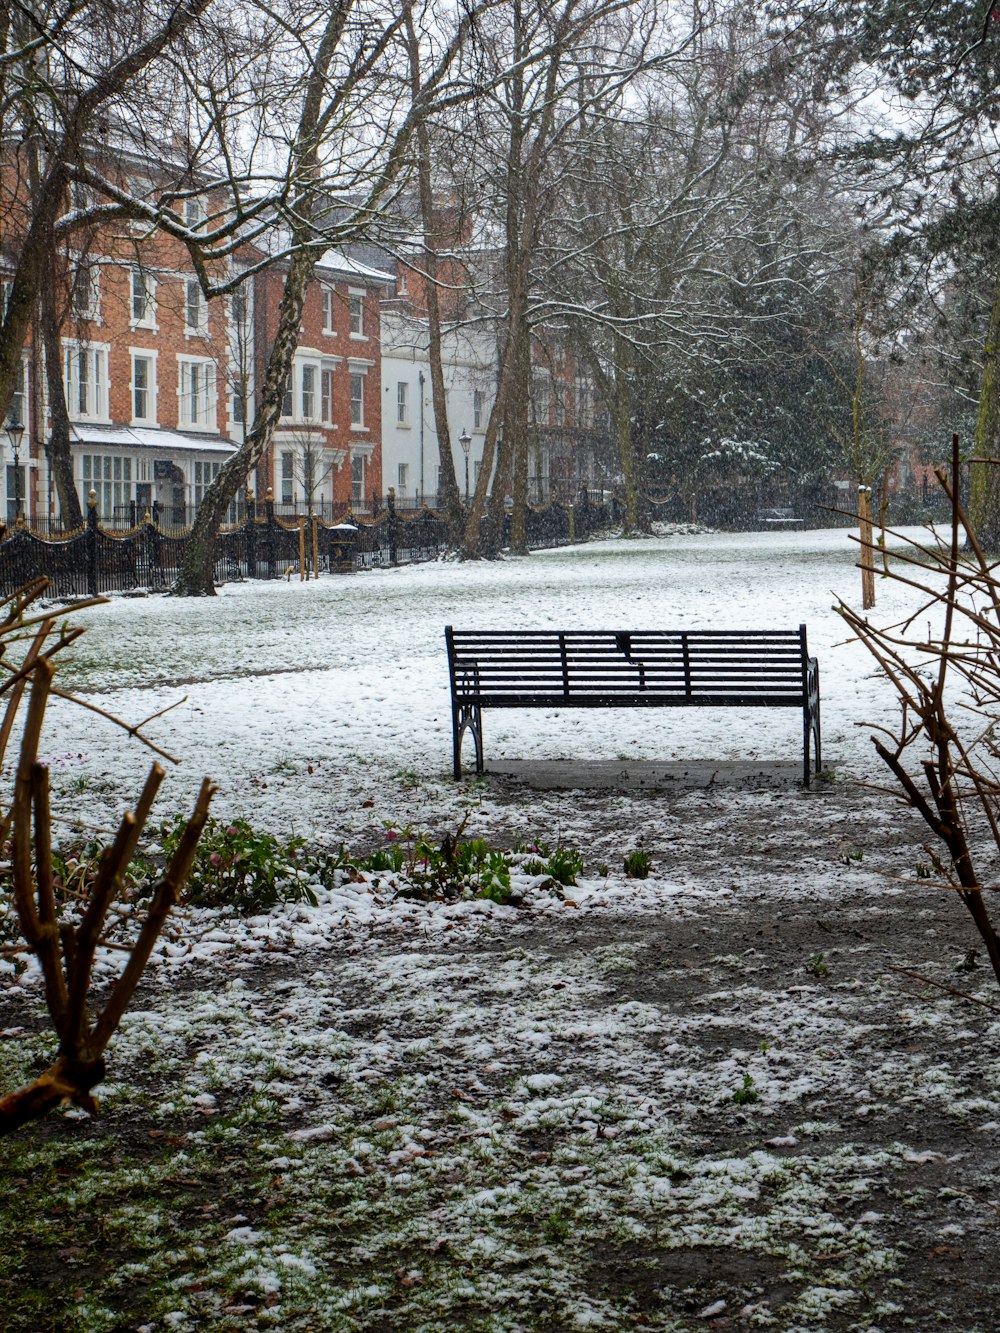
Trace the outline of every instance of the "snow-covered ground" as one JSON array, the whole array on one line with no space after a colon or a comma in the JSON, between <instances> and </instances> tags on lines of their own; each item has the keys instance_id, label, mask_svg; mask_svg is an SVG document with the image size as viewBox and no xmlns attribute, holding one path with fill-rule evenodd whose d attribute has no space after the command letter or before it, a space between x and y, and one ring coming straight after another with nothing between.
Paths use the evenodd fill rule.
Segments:
<instances>
[{"instance_id":1,"label":"snow-covered ground","mask_svg":"<svg viewBox=\"0 0 1000 1333\"><path fill-rule=\"evenodd\" d=\"M980 1056L1000 1035L995 1009L968 1006L889 971L894 962L991 998L985 970L955 978L971 932L950 904L908 885L920 831L845 781L765 790L536 792L453 778L443 625L791 627L805 621L821 672L825 761L847 777L875 772L862 722L892 721L895 701L831 608L860 596L855 544L836 531L619 540L483 566L447 562L316 582L229 586L215 600L123 599L84 614L90 629L66 664L64 683L131 722L182 701L148 730L182 761L159 804L172 812L190 800L203 772L219 782L216 813L332 845L384 839L386 821L503 840L540 838L580 849L588 868L561 896L525 879L526 905L424 904L396 898L391 875L358 877L250 921L201 910L154 959L142 993L113 1044L101 1120L70 1119L0 1163L0 1213L19 1286L53 1255L70 1264L64 1319L82 1332L256 1329L528 1333L543 1329L918 1330L989 1333L997 1304L992 1246L1000 1194L995 1151L1000 1074ZM798 714L672 711L485 716L487 758L800 759ZM149 755L91 713L56 703L47 734L61 808L82 823L104 825L138 789ZM15 984L0 976L0 1055L12 1086L47 1049L32 972ZM22 1188L32 1179L55 1180L45 1206L61 1210L57 1237L36 1231ZM917 605L911 592L880 580L878 617L894 622ZM640 845L653 854L651 877L627 879L622 854ZM965 1274L970 1290L934 1286L935 1273ZM90 1136L104 1132L113 1147L95 1154Z\"/></svg>"},{"instance_id":2,"label":"snow-covered ground","mask_svg":"<svg viewBox=\"0 0 1000 1333\"><path fill-rule=\"evenodd\" d=\"M331 838L351 831L361 801L381 798L407 778L433 784L450 782L450 714L443 627L455 626L793 628L804 622L821 671L824 762L857 773L871 769L870 744L857 724L892 717L895 704L864 649L846 640L845 626L832 609L838 598L860 602L858 547L843 530L797 533L707 534L597 543L488 564L443 562L309 582L226 585L214 600L118 599L80 616L89 630L65 664L63 682L131 722L177 705L148 729L151 737L182 761L160 800L189 801L204 773L218 782L217 813L246 815L258 826ZM802 724L796 711L695 710L485 714L486 760L503 758L798 759ZM99 819L109 792L137 790L149 756L91 714L54 704L48 744L82 818ZM890 622L915 601L901 586L880 579L878 614Z\"/></svg>"}]
</instances>

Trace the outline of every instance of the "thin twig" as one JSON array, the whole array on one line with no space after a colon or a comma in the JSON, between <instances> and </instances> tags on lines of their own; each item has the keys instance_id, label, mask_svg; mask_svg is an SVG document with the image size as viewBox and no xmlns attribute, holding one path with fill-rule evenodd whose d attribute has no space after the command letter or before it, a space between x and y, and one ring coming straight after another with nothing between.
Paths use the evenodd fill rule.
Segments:
<instances>
[{"instance_id":1,"label":"thin twig","mask_svg":"<svg viewBox=\"0 0 1000 1333\"><path fill-rule=\"evenodd\" d=\"M891 964L889 970L904 975L985 1008L994 1014L1000 1014L1000 1007L994 1005L973 995L941 982L939 982L913 970Z\"/></svg>"}]
</instances>

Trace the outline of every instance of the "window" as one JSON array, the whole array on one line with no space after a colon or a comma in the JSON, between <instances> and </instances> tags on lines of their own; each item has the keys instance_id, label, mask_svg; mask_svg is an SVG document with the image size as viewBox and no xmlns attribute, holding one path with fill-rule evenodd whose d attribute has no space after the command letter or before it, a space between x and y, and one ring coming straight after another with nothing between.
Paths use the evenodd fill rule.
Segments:
<instances>
[{"instance_id":1,"label":"window","mask_svg":"<svg viewBox=\"0 0 1000 1333\"><path fill-rule=\"evenodd\" d=\"M321 419L324 423L331 424L333 419L333 369L323 369L321 373Z\"/></svg>"},{"instance_id":2,"label":"window","mask_svg":"<svg viewBox=\"0 0 1000 1333\"><path fill-rule=\"evenodd\" d=\"M203 334L207 333L208 319L207 301L197 279L190 278L185 281L185 315L186 333L192 333Z\"/></svg>"},{"instance_id":3,"label":"window","mask_svg":"<svg viewBox=\"0 0 1000 1333\"><path fill-rule=\"evenodd\" d=\"M566 401L564 395L565 390L561 387L557 391L554 398L554 418L556 426L561 426L565 425L566 417Z\"/></svg>"},{"instance_id":4,"label":"window","mask_svg":"<svg viewBox=\"0 0 1000 1333\"><path fill-rule=\"evenodd\" d=\"M237 382L232 388L230 408L230 414L232 422L237 425L245 425L247 421L247 397L245 383Z\"/></svg>"},{"instance_id":5,"label":"window","mask_svg":"<svg viewBox=\"0 0 1000 1333\"><path fill-rule=\"evenodd\" d=\"M213 462L194 460L194 504L196 509L201 505L206 491L218 475L221 468L220 462Z\"/></svg>"},{"instance_id":6,"label":"window","mask_svg":"<svg viewBox=\"0 0 1000 1333\"><path fill-rule=\"evenodd\" d=\"M400 494L404 494L408 483L408 477L409 465L401 462L398 466L398 490Z\"/></svg>"},{"instance_id":7,"label":"window","mask_svg":"<svg viewBox=\"0 0 1000 1333\"><path fill-rule=\"evenodd\" d=\"M350 321L350 328L351 336L361 338L365 337L364 328L364 294L351 294L349 299Z\"/></svg>"},{"instance_id":8,"label":"window","mask_svg":"<svg viewBox=\"0 0 1000 1333\"><path fill-rule=\"evenodd\" d=\"M98 517L112 519L117 512L121 513L133 498L132 487L132 459L128 457L84 454L81 459L82 503L87 504L91 489L96 493Z\"/></svg>"},{"instance_id":9,"label":"window","mask_svg":"<svg viewBox=\"0 0 1000 1333\"><path fill-rule=\"evenodd\" d=\"M352 487L351 500L353 505L362 505L364 501L365 481L365 455L353 452L351 460Z\"/></svg>"},{"instance_id":10,"label":"window","mask_svg":"<svg viewBox=\"0 0 1000 1333\"><path fill-rule=\"evenodd\" d=\"M351 402L351 425L355 427L364 427L364 388L365 376L360 373L351 373L350 378Z\"/></svg>"},{"instance_id":11,"label":"window","mask_svg":"<svg viewBox=\"0 0 1000 1333\"><path fill-rule=\"evenodd\" d=\"M19 369L7 417L9 423L20 423L27 428L28 422L28 395L27 391L28 373L26 360L22 360Z\"/></svg>"},{"instance_id":12,"label":"window","mask_svg":"<svg viewBox=\"0 0 1000 1333\"><path fill-rule=\"evenodd\" d=\"M480 390L476 388L473 392L473 428L478 431L483 428L484 393Z\"/></svg>"},{"instance_id":13,"label":"window","mask_svg":"<svg viewBox=\"0 0 1000 1333\"><path fill-rule=\"evenodd\" d=\"M323 314L323 333L330 334L335 334L335 306L336 296L334 287L323 285L322 290Z\"/></svg>"},{"instance_id":14,"label":"window","mask_svg":"<svg viewBox=\"0 0 1000 1333\"><path fill-rule=\"evenodd\" d=\"M99 266L94 262L81 262L75 267L71 299L72 314L78 319L93 321L99 321L100 314Z\"/></svg>"},{"instance_id":15,"label":"window","mask_svg":"<svg viewBox=\"0 0 1000 1333\"><path fill-rule=\"evenodd\" d=\"M535 383L534 399L535 403L535 419L538 424L549 425L549 419L551 400L550 384L548 380L540 380Z\"/></svg>"},{"instance_id":16,"label":"window","mask_svg":"<svg viewBox=\"0 0 1000 1333\"><path fill-rule=\"evenodd\" d=\"M230 316L232 325L237 332L241 334L245 332L248 321L248 305L247 292L243 287L232 292L230 298Z\"/></svg>"},{"instance_id":17,"label":"window","mask_svg":"<svg viewBox=\"0 0 1000 1333\"><path fill-rule=\"evenodd\" d=\"M281 476L281 503L290 504L294 502L294 454L290 451L283 451L280 456Z\"/></svg>"},{"instance_id":18,"label":"window","mask_svg":"<svg viewBox=\"0 0 1000 1333\"><path fill-rule=\"evenodd\" d=\"M133 420L137 422L155 422L156 418L155 358L152 354L132 353L132 398Z\"/></svg>"},{"instance_id":19,"label":"window","mask_svg":"<svg viewBox=\"0 0 1000 1333\"><path fill-rule=\"evenodd\" d=\"M151 328L155 327L155 280L141 268L132 268L131 273L131 322L132 326Z\"/></svg>"},{"instance_id":20,"label":"window","mask_svg":"<svg viewBox=\"0 0 1000 1333\"><path fill-rule=\"evenodd\" d=\"M65 349L64 381L68 413L72 419L87 420L106 420L108 416L108 394L109 390L107 348L84 344L69 344Z\"/></svg>"},{"instance_id":21,"label":"window","mask_svg":"<svg viewBox=\"0 0 1000 1333\"><path fill-rule=\"evenodd\" d=\"M400 272L398 276L398 292L404 295L408 293L408 275L404 272Z\"/></svg>"},{"instance_id":22,"label":"window","mask_svg":"<svg viewBox=\"0 0 1000 1333\"><path fill-rule=\"evenodd\" d=\"M408 385L404 382L398 382L397 387L397 424L401 426L407 426L409 422L408 399Z\"/></svg>"},{"instance_id":23,"label":"window","mask_svg":"<svg viewBox=\"0 0 1000 1333\"><path fill-rule=\"evenodd\" d=\"M293 415L292 370L289 370L284 386L282 399L281 416L285 418L291 418Z\"/></svg>"},{"instance_id":24,"label":"window","mask_svg":"<svg viewBox=\"0 0 1000 1333\"><path fill-rule=\"evenodd\" d=\"M8 279L2 279L0 282L0 319L5 318L9 304L12 287L12 282Z\"/></svg>"},{"instance_id":25,"label":"window","mask_svg":"<svg viewBox=\"0 0 1000 1333\"><path fill-rule=\"evenodd\" d=\"M25 484L25 468L22 463L16 467L9 463L6 467L6 520L8 527L12 527L16 524L18 513L24 514L26 497Z\"/></svg>"},{"instance_id":26,"label":"window","mask_svg":"<svg viewBox=\"0 0 1000 1333\"><path fill-rule=\"evenodd\" d=\"M70 188L71 205L74 210L81 211L93 208L96 203L96 196L91 186L79 181L73 181Z\"/></svg>"},{"instance_id":27,"label":"window","mask_svg":"<svg viewBox=\"0 0 1000 1333\"><path fill-rule=\"evenodd\" d=\"M189 198L184 201L183 213L185 224L190 228L197 228L205 218L205 211L201 200L197 198Z\"/></svg>"},{"instance_id":28,"label":"window","mask_svg":"<svg viewBox=\"0 0 1000 1333\"><path fill-rule=\"evenodd\" d=\"M315 418L316 398L316 390L317 368L312 365L303 365L301 372L301 403L302 419L311 420Z\"/></svg>"},{"instance_id":29,"label":"window","mask_svg":"<svg viewBox=\"0 0 1000 1333\"><path fill-rule=\"evenodd\" d=\"M209 429L215 426L214 413L215 366L211 361L203 360L179 359L178 393L179 397L178 424L182 427L201 429Z\"/></svg>"}]
</instances>

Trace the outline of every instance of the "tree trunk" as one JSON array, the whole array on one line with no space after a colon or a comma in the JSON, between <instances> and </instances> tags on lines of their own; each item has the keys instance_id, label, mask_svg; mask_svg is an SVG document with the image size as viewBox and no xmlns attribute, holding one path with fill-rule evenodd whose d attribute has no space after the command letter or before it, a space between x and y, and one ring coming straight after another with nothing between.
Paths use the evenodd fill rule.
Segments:
<instances>
[{"instance_id":1,"label":"tree trunk","mask_svg":"<svg viewBox=\"0 0 1000 1333\"><path fill-rule=\"evenodd\" d=\"M986 460L1000 460L1000 269L995 280L993 304L983 357L983 372L975 431L971 477L970 509L973 526L982 545L992 553L1000 549L1000 464Z\"/></svg>"},{"instance_id":2,"label":"tree trunk","mask_svg":"<svg viewBox=\"0 0 1000 1333\"><path fill-rule=\"evenodd\" d=\"M500 359L500 368L496 395L487 426L480 474L466 521L462 548L465 558L475 559L483 556L483 522L486 512L487 498L493 475L501 424L505 416L512 378L512 351L509 337L504 344ZM502 500L504 489L500 479L504 458L503 446L501 442L501 456L497 466L491 499L499 492Z\"/></svg>"},{"instance_id":3,"label":"tree trunk","mask_svg":"<svg viewBox=\"0 0 1000 1333\"><path fill-rule=\"evenodd\" d=\"M45 447L49 470L58 496L63 526L73 531L83 526L84 521L81 503L74 482L70 440L70 425L67 408L62 370L62 351L55 297L55 249L54 244L40 283L40 320L51 427Z\"/></svg>"},{"instance_id":4,"label":"tree trunk","mask_svg":"<svg viewBox=\"0 0 1000 1333\"><path fill-rule=\"evenodd\" d=\"M455 473L443 370L442 337L438 280L437 246L438 235L434 225L434 211L430 140L426 121L422 116L416 128L418 186L423 236L423 254L428 322L428 352L434 420L437 439L445 511L448 519L451 544L458 546L466 521L466 514ZM406 8L407 43L409 50L412 98L416 103L421 89L419 44L414 27L412 9Z\"/></svg>"},{"instance_id":5,"label":"tree trunk","mask_svg":"<svg viewBox=\"0 0 1000 1333\"><path fill-rule=\"evenodd\" d=\"M624 529L626 534L635 532L639 526L638 499L634 444L632 430L632 413L631 390L622 347L622 340L616 337L615 342L614 399L612 410L617 450L623 478L625 506Z\"/></svg>"},{"instance_id":6,"label":"tree trunk","mask_svg":"<svg viewBox=\"0 0 1000 1333\"><path fill-rule=\"evenodd\" d=\"M529 433L528 410L530 398L530 332L523 318L519 318L513 335L516 341L515 352L516 378L510 404L509 429L505 429L505 440L510 437L510 460L512 506L510 547L513 553L528 554L526 523L528 495L528 463Z\"/></svg>"},{"instance_id":7,"label":"tree trunk","mask_svg":"<svg viewBox=\"0 0 1000 1333\"><path fill-rule=\"evenodd\" d=\"M276 336L270 353L261 400L252 429L239 450L229 459L205 494L184 550L173 593L184 596L209 596L215 594L214 565L217 535L232 502L263 455L281 415L285 384L297 346L306 291L315 266L315 252L304 246L295 249L290 261L280 308Z\"/></svg>"}]
</instances>

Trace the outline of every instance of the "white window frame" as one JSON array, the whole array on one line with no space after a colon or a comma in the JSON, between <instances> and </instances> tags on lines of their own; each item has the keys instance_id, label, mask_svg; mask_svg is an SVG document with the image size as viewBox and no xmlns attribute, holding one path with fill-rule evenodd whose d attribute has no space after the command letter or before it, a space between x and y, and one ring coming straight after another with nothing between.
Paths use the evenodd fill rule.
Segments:
<instances>
[{"instance_id":1,"label":"white window frame","mask_svg":"<svg viewBox=\"0 0 1000 1333\"><path fill-rule=\"evenodd\" d=\"M350 372L350 421L352 429L363 430L367 428L365 422L365 382L366 376L363 371L352 368ZM356 404L358 408L357 415L355 413ZM354 393L357 386L359 393Z\"/></svg>"},{"instance_id":2,"label":"white window frame","mask_svg":"<svg viewBox=\"0 0 1000 1333\"><path fill-rule=\"evenodd\" d=\"M19 422L25 429L27 439L31 436L30 425L29 362L27 354L22 354L19 369L5 423Z\"/></svg>"},{"instance_id":3,"label":"white window frame","mask_svg":"<svg viewBox=\"0 0 1000 1333\"><path fill-rule=\"evenodd\" d=\"M364 289L349 289L349 301L350 335L353 340L367 341L367 336L365 332L365 303L366 293Z\"/></svg>"},{"instance_id":4,"label":"white window frame","mask_svg":"<svg viewBox=\"0 0 1000 1333\"><path fill-rule=\"evenodd\" d=\"M144 348L130 348L131 367L130 391L132 411L132 424L157 424L157 351ZM145 361L150 367L148 383L144 386L137 385L136 366L138 361ZM141 386L147 396L147 414L140 416L136 411L136 395Z\"/></svg>"},{"instance_id":5,"label":"white window frame","mask_svg":"<svg viewBox=\"0 0 1000 1333\"><path fill-rule=\"evenodd\" d=\"M63 339L63 375L68 414L71 420L108 422L111 383L109 371L109 344ZM85 392L86 396L85 405L80 404ZM85 371L85 377L80 374L82 367Z\"/></svg>"},{"instance_id":6,"label":"white window frame","mask_svg":"<svg viewBox=\"0 0 1000 1333\"><path fill-rule=\"evenodd\" d=\"M202 200L197 197L189 197L184 200L183 207L183 217L185 225L190 229L197 229L206 218L206 211Z\"/></svg>"},{"instance_id":7,"label":"white window frame","mask_svg":"<svg viewBox=\"0 0 1000 1333\"><path fill-rule=\"evenodd\" d=\"M185 336L207 337L208 333L208 302L197 278L185 277L184 301ZM191 319L192 313L196 313L198 323L192 323Z\"/></svg>"},{"instance_id":8,"label":"white window frame","mask_svg":"<svg viewBox=\"0 0 1000 1333\"><path fill-rule=\"evenodd\" d=\"M80 484L84 507L88 503L90 490L94 490L97 501L98 516L102 518L113 518L115 509L126 508L135 497L132 459L131 455L109 454L97 454L89 452L80 455Z\"/></svg>"},{"instance_id":9,"label":"white window frame","mask_svg":"<svg viewBox=\"0 0 1000 1333\"><path fill-rule=\"evenodd\" d=\"M178 397L178 425L179 429L212 432L216 431L217 401L216 366L212 359L178 355L177 393ZM196 395L197 403L192 412L192 405Z\"/></svg>"},{"instance_id":10,"label":"white window frame","mask_svg":"<svg viewBox=\"0 0 1000 1333\"><path fill-rule=\"evenodd\" d=\"M336 336L335 319L337 295L335 287L329 284L322 284L323 333L328 336Z\"/></svg>"},{"instance_id":11,"label":"white window frame","mask_svg":"<svg viewBox=\"0 0 1000 1333\"><path fill-rule=\"evenodd\" d=\"M299 421L318 423L321 419L322 405L322 367L321 362L312 359L299 362L296 367L297 401L300 411ZM311 382L311 388L307 390L307 381ZM312 402L307 402L307 392L310 396Z\"/></svg>"},{"instance_id":12,"label":"white window frame","mask_svg":"<svg viewBox=\"0 0 1000 1333\"><path fill-rule=\"evenodd\" d=\"M396 426L403 428L408 428L410 424L409 413L409 384L405 381L397 381L396 408Z\"/></svg>"},{"instance_id":13,"label":"white window frame","mask_svg":"<svg viewBox=\"0 0 1000 1333\"><path fill-rule=\"evenodd\" d=\"M404 462L398 463L397 476L397 490L400 495L405 495L407 490L409 470L409 464Z\"/></svg>"},{"instance_id":14,"label":"white window frame","mask_svg":"<svg viewBox=\"0 0 1000 1333\"><path fill-rule=\"evenodd\" d=\"M130 327L156 330L156 280L149 272L139 267L131 267L130 272ZM136 314L138 298L142 298L143 302L140 313Z\"/></svg>"},{"instance_id":15,"label":"white window frame","mask_svg":"<svg viewBox=\"0 0 1000 1333\"><path fill-rule=\"evenodd\" d=\"M279 469L280 495L282 504L295 504L295 452L291 449L282 449L277 460Z\"/></svg>"},{"instance_id":16,"label":"white window frame","mask_svg":"<svg viewBox=\"0 0 1000 1333\"><path fill-rule=\"evenodd\" d=\"M210 460L204 460L194 459L192 470L192 494L195 513L203 501L205 493L216 478L222 466L221 462Z\"/></svg>"},{"instance_id":17,"label":"white window frame","mask_svg":"<svg viewBox=\"0 0 1000 1333\"><path fill-rule=\"evenodd\" d=\"M335 385L334 368L333 364L322 364L320 378L320 420L323 425L333 426Z\"/></svg>"},{"instance_id":18,"label":"white window frame","mask_svg":"<svg viewBox=\"0 0 1000 1333\"><path fill-rule=\"evenodd\" d=\"M473 431L481 431L484 429L483 422L485 399L485 393L480 389L473 389Z\"/></svg>"},{"instance_id":19,"label":"white window frame","mask_svg":"<svg viewBox=\"0 0 1000 1333\"><path fill-rule=\"evenodd\" d=\"M96 261L78 259L74 264L71 300L71 314L73 318L101 324L100 264Z\"/></svg>"},{"instance_id":20,"label":"white window frame","mask_svg":"<svg viewBox=\"0 0 1000 1333\"><path fill-rule=\"evenodd\" d=\"M250 320L250 292L245 284L231 291L229 298L229 308L230 322L233 332L240 337L248 327Z\"/></svg>"}]
</instances>

